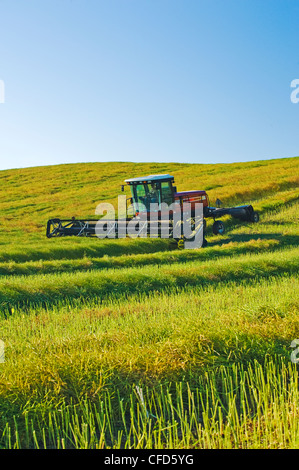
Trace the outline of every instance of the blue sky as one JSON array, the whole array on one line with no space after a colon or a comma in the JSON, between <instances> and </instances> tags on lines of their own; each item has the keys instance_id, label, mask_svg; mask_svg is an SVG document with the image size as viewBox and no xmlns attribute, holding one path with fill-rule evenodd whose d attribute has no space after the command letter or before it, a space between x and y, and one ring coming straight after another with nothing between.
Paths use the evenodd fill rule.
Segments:
<instances>
[{"instance_id":1,"label":"blue sky","mask_svg":"<svg viewBox=\"0 0 299 470\"><path fill-rule=\"evenodd\" d=\"M299 2L294 0L0 0L0 80L5 86L4 103L0 103L0 169L79 162L104 161L142 161L209 163L245 161L293 156L299 155L299 105L291 102L291 82L299 77Z\"/></svg>"}]
</instances>

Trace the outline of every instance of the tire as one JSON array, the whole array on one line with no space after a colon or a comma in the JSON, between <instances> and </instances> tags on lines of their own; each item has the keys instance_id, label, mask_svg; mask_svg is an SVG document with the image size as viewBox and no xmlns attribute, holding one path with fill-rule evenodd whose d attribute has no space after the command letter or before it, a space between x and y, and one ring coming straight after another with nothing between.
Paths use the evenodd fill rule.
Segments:
<instances>
[{"instance_id":1,"label":"tire","mask_svg":"<svg viewBox=\"0 0 299 470\"><path fill-rule=\"evenodd\" d=\"M257 212L253 211L251 215L251 221L255 223L257 223L259 220L259 214Z\"/></svg>"},{"instance_id":2,"label":"tire","mask_svg":"<svg viewBox=\"0 0 299 470\"><path fill-rule=\"evenodd\" d=\"M219 234L223 235L225 232L225 227L222 221L218 220L216 221L215 221L212 228L215 235Z\"/></svg>"}]
</instances>

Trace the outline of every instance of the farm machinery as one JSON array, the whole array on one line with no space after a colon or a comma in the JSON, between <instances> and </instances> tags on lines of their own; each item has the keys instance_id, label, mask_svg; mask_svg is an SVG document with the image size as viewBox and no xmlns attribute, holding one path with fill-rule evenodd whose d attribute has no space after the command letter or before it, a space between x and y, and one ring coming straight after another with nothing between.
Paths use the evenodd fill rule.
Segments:
<instances>
[{"instance_id":1,"label":"farm machinery","mask_svg":"<svg viewBox=\"0 0 299 470\"><path fill-rule=\"evenodd\" d=\"M125 207L122 217L108 219L104 217L95 219L63 219L55 218L48 220L46 234L48 238L67 236L98 236L99 231L106 235L99 238L122 238L126 235L126 231L133 219L136 223L134 233L137 236L166 237L162 234L167 233L167 238L172 238L177 242L179 247L184 247L186 238L181 229L178 235L177 224L182 228L187 219L184 215L184 208L187 204L189 221L192 228L192 236L201 229L203 234L201 246L206 246L205 232L206 228L206 219L214 219L212 229L214 234L223 234L225 230L224 223L219 219L226 215L243 221L258 222L259 218L258 214L251 205L246 205L226 208L221 206L211 207L207 191L199 190L183 191L179 192L174 184L174 177L168 174L162 174L128 179L124 181L131 189L131 197L125 199ZM165 207L181 208L179 221L174 215L175 211L164 212ZM199 202L202 208L202 217L197 224L195 215ZM154 220L152 220L152 207L156 207ZM124 192L124 184L120 189Z\"/></svg>"}]
</instances>

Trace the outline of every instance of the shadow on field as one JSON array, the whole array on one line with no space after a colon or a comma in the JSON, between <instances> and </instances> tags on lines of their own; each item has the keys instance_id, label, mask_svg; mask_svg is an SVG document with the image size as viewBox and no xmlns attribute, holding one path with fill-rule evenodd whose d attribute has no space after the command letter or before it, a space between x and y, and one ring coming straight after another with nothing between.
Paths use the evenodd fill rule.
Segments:
<instances>
[{"instance_id":1,"label":"shadow on field","mask_svg":"<svg viewBox=\"0 0 299 470\"><path fill-rule=\"evenodd\" d=\"M288 364L291 360L291 352L289 344L289 340L283 337L269 338L268 341L262 340L259 334L241 334L228 337L225 336L221 337L209 338L209 348L206 350L194 351L194 357L184 357L184 351L174 345L181 361L172 361L170 357L165 356L157 366L155 354L152 359L143 364L141 363L133 369L126 366L119 366L114 368L113 373L110 377L111 383L114 389L125 395L128 388L130 389L135 383L143 384L150 389L154 389L164 384L173 387L171 391L175 392L175 383L188 383L190 389L197 390L199 377L205 377L205 373L213 368L216 373L221 368L225 368L229 371L236 366L240 367L244 370L248 370L255 364L259 364L263 368L268 362L273 360L276 364ZM221 375L219 374L219 381L215 381L215 383L223 394L223 385L221 382ZM202 357L204 352L204 362Z\"/></svg>"},{"instance_id":2,"label":"shadow on field","mask_svg":"<svg viewBox=\"0 0 299 470\"><path fill-rule=\"evenodd\" d=\"M177 250L177 243L164 244L156 252L152 250L159 245L150 243L142 252L139 247L140 252L129 252L124 256L119 253L98 257L98 253L94 253L90 252L88 257L84 258L59 260L43 260L30 262L20 263L13 262L7 263L0 262L0 275L8 276L19 275L25 275L52 274L93 271L108 269L119 269L154 265L161 266L166 264L171 265L175 263L184 263L192 261L208 261L212 259L244 255L251 253L259 253L279 250L284 246L292 247L297 245L297 237L291 235L282 237L280 233L272 234L238 234L225 238L208 239L208 244L206 248L191 250ZM132 247L134 243L127 245Z\"/></svg>"},{"instance_id":3,"label":"shadow on field","mask_svg":"<svg viewBox=\"0 0 299 470\"><path fill-rule=\"evenodd\" d=\"M0 310L5 315L8 310L11 314L15 309L30 310L38 307L51 308L55 305L59 306L66 305L72 306L78 302L81 305L96 301L97 305L103 302L115 300L120 301L135 296L172 292L195 288L201 288L230 283L255 282L259 279L268 279L274 276L284 276L297 274L298 270L297 249L275 253L271 251L260 253L254 253L250 256L215 260L215 263L200 263L196 262L188 264L173 263L170 267L168 258L166 265L143 266L126 269L98 271L94 270L69 274L65 273L58 277L50 275L27 278L26 283L21 276L12 280L6 279L5 284L0 285ZM209 255L208 251L202 250L203 254ZM185 256L189 255L186 250ZM227 251L231 254L231 249ZM247 248L243 246L243 250Z\"/></svg>"},{"instance_id":4,"label":"shadow on field","mask_svg":"<svg viewBox=\"0 0 299 470\"><path fill-rule=\"evenodd\" d=\"M277 240L280 244L276 246L276 250L285 245L292 247L293 246L298 246L298 236L292 235L286 235L282 233L259 233L257 234L233 234L229 236L225 239L217 240L213 240L212 241L210 237L208 241L208 246L222 246L232 242L240 243L249 242L253 240Z\"/></svg>"}]
</instances>

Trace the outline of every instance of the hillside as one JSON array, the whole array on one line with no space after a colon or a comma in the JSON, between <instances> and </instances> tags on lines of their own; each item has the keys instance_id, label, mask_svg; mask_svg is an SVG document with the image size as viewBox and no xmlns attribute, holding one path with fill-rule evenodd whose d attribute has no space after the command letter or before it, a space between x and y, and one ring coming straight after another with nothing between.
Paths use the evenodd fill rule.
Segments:
<instances>
[{"instance_id":1,"label":"hillside","mask_svg":"<svg viewBox=\"0 0 299 470\"><path fill-rule=\"evenodd\" d=\"M47 220L52 217L69 218L73 216L78 218L95 217L96 205L103 201L115 204L120 193L120 186L126 178L150 174L167 173L172 174L179 190L203 189L207 191L212 205L218 197L226 205L254 203L256 208L261 211L275 208L279 204L298 199L299 189L299 157L245 163L206 165L201 164L131 163L90 163L28 168L0 172L0 201L1 227L0 242L5 240L6 233L24 237L25 241L43 237ZM27 233L33 234L28 238ZM125 192L129 194L128 187Z\"/></svg>"},{"instance_id":2,"label":"hillside","mask_svg":"<svg viewBox=\"0 0 299 470\"><path fill-rule=\"evenodd\" d=\"M0 338L5 344L5 362L0 364L0 448L299 448L299 416L298 367L290 359L292 341L299 336L299 225L299 157L266 161L220 165L104 163L79 164L0 171ZM53 217L94 217L95 206L102 201L115 202L124 178L153 173L169 173L174 175L178 190L206 189L212 203L219 197L225 205L252 204L260 215L260 223L241 222L226 217L226 234L214 236L208 222L207 247L199 250L178 250L170 240L148 239L103 240L73 237L46 239L45 232L47 219Z\"/></svg>"}]
</instances>

